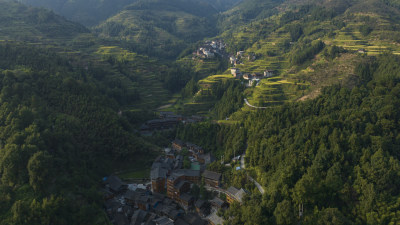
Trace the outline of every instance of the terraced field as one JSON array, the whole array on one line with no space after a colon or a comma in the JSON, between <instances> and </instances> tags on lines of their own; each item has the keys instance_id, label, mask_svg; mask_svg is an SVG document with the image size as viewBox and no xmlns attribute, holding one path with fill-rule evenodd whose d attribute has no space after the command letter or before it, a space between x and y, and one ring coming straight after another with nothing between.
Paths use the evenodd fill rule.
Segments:
<instances>
[{"instance_id":1,"label":"terraced field","mask_svg":"<svg viewBox=\"0 0 400 225\"><path fill-rule=\"evenodd\" d=\"M355 52L361 49L363 49L367 55L377 55L384 52L388 51L394 54L400 54L400 45L392 40L388 40L385 34L388 35L399 34L398 31L394 31L390 24L390 22L378 16L371 14L363 15L365 14L360 14L357 16L367 16L375 20L375 28L368 36L364 36L359 30L359 27L364 23L358 22L348 22L345 27L338 31L334 38L329 39L325 39L328 43L336 45Z\"/></svg>"},{"instance_id":2,"label":"terraced field","mask_svg":"<svg viewBox=\"0 0 400 225\"><path fill-rule=\"evenodd\" d=\"M138 90L140 95L140 101L136 104L129 106L130 110L138 108L143 109L153 110L159 107L170 99L171 95L163 86L161 82L157 77L163 71L163 67L158 65L156 61L144 56L129 52L116 46L103 46L98 49L97 53L100 57L99 61L104 61L110 56L126 61L131 75L128 74L125 79L126 82L122 85L128 85L130 88ZM119 73L115 67L113 73L117 74Z\"/></svg>"},{"instance_id":3,"label":"terraced field","mask_svg":"<svg viewBox=\"0 0 400 225\"><path fill-rule=\"evenodd\" d=\"M259 40L246 50L245 56L240 60L244 63L236 66L243 72L241 73L263 73L266 69L275 71L275 77L261 80L258 86L257 86L250 92L246 96L251 104L257 106L269 106L280 105L286 102L295 100L301 96L302 92L299 92L299 87L294 79L289 76L287 72L289 68L289 63L285 54L282 49L282 45L290 40L289 34L282 29L280 29L275 32L271 33L267 38ZM256 60L249 60L246 56L250 53L254 53L256 56ZM307 84L298 84L303 86L307 86Z\"/></svg>"}]
</instances>

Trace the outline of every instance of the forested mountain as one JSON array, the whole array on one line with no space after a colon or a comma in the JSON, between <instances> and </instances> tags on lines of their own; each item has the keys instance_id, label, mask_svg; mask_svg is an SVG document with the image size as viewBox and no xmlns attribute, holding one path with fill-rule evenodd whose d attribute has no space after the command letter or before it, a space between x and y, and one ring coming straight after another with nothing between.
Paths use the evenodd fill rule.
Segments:
<instances>
[{"instance_id":1,"label":"forested mountain","mask_svg":"<svg viewBox=\"0 0 400 225\"><path fill-rule=\"evenodd\" d=\"M118 0L73 1L69 0L21 0L27 4L46 7L55 11L25 6L17 2L0 0L0 224L108 224L98 190L101 177L121 169L125 164L146 163L159 148L153 144L166 143L172 136L201 146L233 167L229 169L217 161L208 168L223 173L226 184L246 187L248 193L242 205L232 203L229 209L218 212L227 224L358 224L397 224L400 219L400 116L398 108L400 101L400 4L397 0ZM200 114L209 119L204 122L182 125L169 133L156 132L153 137L143 137L136 131L145 120L153 119L159 107L186 115ZM203 44L206 38L226 44L225 52L216 58L197 57L190 53ZM243 78L235 79L228 68L234 66L245 74L256 75L271 71L272 76L251 84ZM245 152L246 171L236 171L231 158ZM246 173L255 178L266 190L261 196L254 185L250 185ZM236 65L229 64L230 55L237 57ZM299 215L299 207L305 211Z\"/></svg>"},{"instance_id":2,"label":"forested mountain","mask_svg":"<svg viewBox=\"0 0 400 225\"><path fill-rule=\"evenodd\" d=\"M207 2L211 5L216 9L221 12L222 12L229 9L237 4L243 0L199 0L202 1Z\"/></svg>"},{"instance_id":3,"label":"forested mountain","mask_svg":"<svg viewBox=\"0 0 400 225\"><path fill-rule=\"evenodd\" d=\"M125 7L137 1L138 0L68 0L18 0L18 2L33 6L40 7L44 7L50 9L59 14L73 21L75 21L87 26L92 26L97 25L101 22L118 13ZM196 2L203 3L207 2L211 5L217 10L222 12L230 8L242 0L195 0ZM166 1L163 2L167 3Z\"/></svg>"},{"instance_id":4,"label":"forested mountain","mask_svg":"<svg viewBox=\"0 0 400 225\"><path fill-rule=\"evenodd\" d=\"M217 11L210 5L205 3L192 0L172 0L168 1L160 0L142 0L128 6L122 11L98 26L94 28L95 32L99 33L100 37L113 40L117 40L123 43L130 49L136 52L141 52L152 55L157 55L167 57L175 57L190 44L207 37L213 36L217 33L213 19Z\"/></svg>"},{"instance_id":5,"label":"forested mountain","mask_svg":"<svg viewBox=\"0 0 400 225\"><path fill-rule=\"evenodd\" d=\"M59 14L73 21L75 21L87 26L91 26L96 25L100 22L119 12L121 10L127 5L136 1L134 0L19 0L19 2L29 5L40 7L44 7L50 9Z\"/></svg>"},{"instance_id":6,"label":"forested mountain","mask_svg":"<svg viewBox=\"0 0 400 225\"><path fill-rule=\"evenodd\" d=\"M113 162L144 154L152 146L135 135L127 119L117 115L120 106L115 100L103 94L102 84L94 78L102 74L101 70L87 71L73 66L65 59L49 51L16 44L0 44L1 118L0 185L0 224L105 224L106 219L102 215L100 198L97 193L97 183L102 175L108 171Z\"/></svg>"},{"instance_id":7,"label":"forested mountain","mask_svg":"<svg viewBox=\"0 0 400 225\"><path fill-rule=\"evenodd\" d=\"M33 42L44 39L53 40L59 39L62 40L70 39L79 34L86 33L90 31L82 25L69 21L58 15L48 10L29 7L27 7L21 4L13 2L9 2L2 0L0 3L0 22L1 30L0 35L3 40L30 41Z\"/></svg>"},{"instance_id":8,"label":"forested mountain","mask_svg":"<svg viewBox=\"0 0 400 225\"><path fill-rule=\"evenodd\" d=\"M351 89L338 85L325 88L320 96L314 100L302 103L294 103L271 109L261 110L248 113L241 113L238 125L233 126L205 124L187 126L178 131L177 137L207 146L215 152L222 151L228 159L245 150L247 145L246 155L247 165L254 170L253 174L266 188L266 194L262 196L255 194L250 197L243 206L234 205L222 215L231 224L296 224L300 221L304 224L395 224L399 219L400 158L399 153L400 144L398 123L400 118L398 108L399 101L400 73L399 66L400 58L392 55L384 55L376 58L364 59L356 68L355 73L358 78L357 86ZM304 213L302 217L298 217L299 204L304 206Z\"/></svg>"}]
</instances>

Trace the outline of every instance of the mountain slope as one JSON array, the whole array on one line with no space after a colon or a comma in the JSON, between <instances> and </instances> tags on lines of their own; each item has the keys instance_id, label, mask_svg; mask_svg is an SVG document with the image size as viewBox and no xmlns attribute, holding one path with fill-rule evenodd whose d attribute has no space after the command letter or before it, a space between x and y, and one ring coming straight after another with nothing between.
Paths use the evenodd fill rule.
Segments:
<instances>
[{"instance_id":1,"label":"mountain slope","mask_svg":"<svg viewBox=\"0 0 400 225\"><path fill-rule=\"evenodd\" d=\"M40 7L44 7L53 10L57 13L64 16L69 19L83 24L87 26L91 26L96 25L100 22L117 13L127 5L135 1L133 0L71 0L20 0L19 2L29 5Z\"/></svg>"},{"instance_id":2,"label":"mountain slope","mask_svg":"<svg viewBox=\"0 0 400 225\"><path fill-rule=\"evenodd\" d=\"M211 5L216 9L221 12L225 11L231 8L242 1L243 0L203 0L201 1L207 2Z\"/></svg>"},{"instance_id":3,"label":"mountain slope","mask_svg":"<svg viewBox=\"0 0 400 225\"><path fill-rule=\"evenodd\" d=\"M125 46L135 51L142 52L152 55L157 55L167 57L173 57L177 55L190 44L199 40L205 37L216 35L215 27L212 21L212 18L216 11L211 5L191 0L173 0L169 1L159 0L142 0L127 7L122 11L93 29L102 37L107 39L124 42Z\"/></svg>"},{"instance_id":4,"label":"mountain slope","mask_svg":"<svg viewBox=\"0 0 400 225\"><path fill-rule=\"evenodd\" d=\"M79 34L88 33L89 31L83 26L77 23L71 22L59 16L48 10L28 7L18 3L1 0L0 3L0 23L1 27L0 36L2 39L26 41L32 41L42 39L66 39L71 38Z\"/></svg>"}]
</instances>

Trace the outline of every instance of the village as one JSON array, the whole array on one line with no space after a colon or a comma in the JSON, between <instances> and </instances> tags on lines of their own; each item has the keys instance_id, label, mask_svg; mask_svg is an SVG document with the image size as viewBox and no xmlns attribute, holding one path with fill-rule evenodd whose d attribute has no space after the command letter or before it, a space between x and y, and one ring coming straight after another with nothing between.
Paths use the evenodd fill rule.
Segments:
<instances>
[{"instance_id":1,"label":"village","mask_svg":"<svg viewBox=\"0 0 400 225\"><path fill-rule=\"evenodd\" d=\"M223 224L224 220L218 212L227 209L234 202L241 204L248 191L240 187L235 187L222 183L222 174L213 171L207 170L207 166L216 161L212 153L195 144L175 139L152 163L148 181L131 183L122 181L119 177L113 175L103 178L103 190L105 202L105 209L110 220L114 225L168 225L172 224L183 225L212 225ZM266 70L262 73L243 73L236 66L242 64L245 58L250 61L254 61L257 56L253 53L247 53L243 51L237 52L235 56L226 54L225 49L226 45L221 40L207 41L193 54L193 59L209 59L218 56L230 59L230 62L234 68L229 69L233 77L249 83L244 83L248 88L257 85L261 79L268 78L274 76L274 71ZM202 122L205 118L201 116L184 116L171 112L157 112L158 118L147 121L140 128L140 134L145 135L151 135L155 131L171 130L179 124L186 124ZM259 186L259 190L263 193L262 187L250 177L248 178ZM240 166L233 169L240 170L244 168L244 160ZM232 162L240 161L240 155L233 158Z\"/></svg>"},{"instance_id":2,"label":"village","mask_svg":"<svg viewBox=\"0 0 400 225\"><path fill-rule=\"evenodd\" d=\"M244 59L251 62L257 60L257 55L252 52L247 53L244 51L239 51L234 55L230 55L225 52L226 44L221 40L214 40L212 41L205 41L202 46L197 49L197 51L193 52L192 60L201 59L212 59L218 55L224 58L229 58L229 61L232 66L231 71L232 76L238 79L244 78L243 79L248 82L245 83L246 87L252 87L259 84L260 80L274 76L275 72L272 70L267 69L262 73L242 73L239 68L235 66L244 64Z\"/></svg>"},{"instance_id":3,"label":"village","mask_svg":"<svg viewBox=\"0 0 400 225\"><path fill-rule=\"evenodd\" d=\"M242 64L243 64L242 59L245 58L246 54L244 51L238 51L236 55L237 56L230 56L230 64L235 67L231 68L231 72L232 76L238 79L242 79L242 78L247 81L246 86L248 87L252 87L259 84L260 80L263 79L273 77L275 72L272 70L266 70L262 73L242 73L239 68L236 68L237 65ZM248 61L252 61L256 60L257 56L253 53L251 53L251 52L247 54L247 59Z\"/></svg>"},{"instance_id":4,"label":"village","mask_svg":"<svg viewBox=\"0 0 400 225\"><path fill-rule=\"evenodd\" d=\"M204 225L208 224L212 225L223 224L223 219L217 215L217 211L226 209L234 202L241 204L247 191L241 188L239 189L232 186L227 189L222 189L222 174L205 169L208 165L216 160L214 156L210 153L206 153L203 148L194 144L178 140L174 140L169 148L165 148L163 154L157 157L152 165L150 175L150 182L145 184L127 184L115 175L103 178L103 190L105 202L105 209L110 220L116 225L170 225L174 224L179 225ZM199 191L199 187L203 188L208 193L205 197ZM235 160L241 159L239 155Z\"/></svg>"},{"instance_id":5,"label":"village","mask_svg":"<svg viewBox=\"0 0 400 225\"><path fill-rule=\"evenodd\" d=\"M199 59L208 59L216 57L218 55L222 57L223 58L227 58L228 56L229 55L225 52L226 44L221 40L216 40L210 41L208 40L203 43L192 55L193 55L192 60Z\"/></svg>"}]
</instances>

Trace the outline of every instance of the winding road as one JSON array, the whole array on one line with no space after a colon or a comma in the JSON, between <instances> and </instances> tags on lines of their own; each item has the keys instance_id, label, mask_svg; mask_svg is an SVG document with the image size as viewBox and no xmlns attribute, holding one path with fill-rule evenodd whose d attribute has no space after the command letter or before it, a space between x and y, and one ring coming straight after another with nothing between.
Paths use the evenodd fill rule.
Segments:
<instances>
[{"instance_id":1,"label":"winding road","mask_svg":"<svg viewBox=\"0 0 400 225\"><path fill-rule=\"evenodd\" d=\"M247 178L254 183L260 192L262 194L266 193L265 192L264 188L254 179L247 173ZM245 159L245 154L244 154L242 156L241 154L241 159L240 161L242 170L243 169L245 169L245 164L244 157Z\"/></svg>"},{"instance_id":2,"label":"winding road","mask_svg":"<svg viewBox=\"0 0 400 225\"><path fill-rule=\"evenodd\" d=\"M272 108L270 107L257 107L250 104L246 98L244 100L247 106L251 107L252 108L259 109L263 109Z\"/></svg>"}]
</instances>

